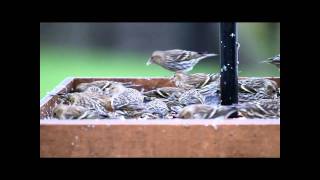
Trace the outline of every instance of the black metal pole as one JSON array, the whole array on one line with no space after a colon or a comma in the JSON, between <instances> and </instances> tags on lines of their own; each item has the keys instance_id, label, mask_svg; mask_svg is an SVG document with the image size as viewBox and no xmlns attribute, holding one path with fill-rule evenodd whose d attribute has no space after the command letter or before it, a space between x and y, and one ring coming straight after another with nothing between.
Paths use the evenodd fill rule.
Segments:
<instances>
[{"instance_id":1,"label":"black metal pole","mask_svg":"<svg viewBox=\"0 0 320 180\"><path fill-rule=\"evenodd\" d=\"M220 54L221 76L220 80L221 96L221 105L230 105L238 103L238 68L237 37L237 30L236 23L220 23Z\"/></svg>"}]
</instances>

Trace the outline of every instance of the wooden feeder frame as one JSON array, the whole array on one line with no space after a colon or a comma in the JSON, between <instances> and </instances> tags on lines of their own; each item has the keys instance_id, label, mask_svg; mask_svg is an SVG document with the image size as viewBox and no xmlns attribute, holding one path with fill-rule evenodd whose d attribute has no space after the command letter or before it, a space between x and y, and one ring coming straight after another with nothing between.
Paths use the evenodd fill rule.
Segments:
<instances>
[{"instance_id":1,"label":"wooden feeder frame","mask_svg":"<svg viewBox=\"0 0 320 180\"><path fill-rule=\"evenodd\" d=\"M247 119L241 118L231 119L227 119L220 122L210 119L170 119L148 120L137 120L133 119L123 120L61 120L45 119L45 117L50 116L51 110L54 106L57 100L56 96L46 95L40 102L40 157L280 157L280 119ZM69 92L79 83L101 80L107 80L123 82L130 82L140 85L146 90L148 90L160 87L174 86L168 78L76 78L72 77L66 79L57 86L50 94ZM267 78L276 81L280 87L280 78ZM240 80L246 77L239 77Z\"/></svg>"}]
</instances>

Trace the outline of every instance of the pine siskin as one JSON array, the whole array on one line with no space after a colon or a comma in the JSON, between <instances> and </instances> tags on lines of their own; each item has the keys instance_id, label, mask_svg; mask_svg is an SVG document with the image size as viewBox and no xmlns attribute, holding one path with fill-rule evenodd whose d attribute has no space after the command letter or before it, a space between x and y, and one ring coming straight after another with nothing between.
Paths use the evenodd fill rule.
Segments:
<instances>
[{"instance_id":1,"label":"pine siskin","mask_svg":"<svg viewBox=\"0 0 320 180\"><path fill-rule=\"evenodd\" d=\"M215 74L211 74L199 73L191 74L189 75L184 73L178 72L173 76L174 77L170 80L174 82L176 86L181 88L188 89L197 88L201 88L215 81L219 80L220 75L219 73Z\"/></svg>"},{"instance_id":2,"label":"pine siskin","mask_svg":"<svg viewBox=\"0 0 320 180\"><path fill-rule=\"evenodd\" d=\"M245 78L247 79L242 79L238 81L239 92L246 93L250 93L254 94L260 92L262 92L270 96L272 96L276 93L278 93L279 89L277 84L275 81L263 78ZM202 86L198 87L202 95L206 96L212 94L216 94L214 93L220 92L220 83L219 74L212 75L209 74L206 76L211 77L210 81L209 81ZM187 84L189 83L186 81L181 81L179 86L187 86L182 83ZM187 75L182 75L185 76L189 76Z\"/></svg>"},{"instance_id":3,"label":"pine siskin","mask_svg":"<svg viewBox=\"0 0 320 180\"><path fill-rule=\"evenodd\" d=\"M95 81L88 83L80 83L80 84L76 86L75 91L78 92L83 92L87 91L97 90L97 88L101 89L103 91L107 88L113 87L112 86L117 84L121 84L125 87L131 87L140 86L138 85L134 85L130 82L120 82L104 80L98 80L100 81ZM91 88L92 88L91 90L87 90Z\"/></svg>"},{"instance_id":4,"label":"pine siskin","mask_svg":"<svg viewBox=\"0 0 320 180\"><path fill-rule=\"evenodd\" d=\"M280 118L280 99L261 99L259 100L245 103L237 105L238 110L240 115L247 118Z\"/></svg>"},{"instance_id":5,"label":"pine siskin","mask_svg":"<svg viewBox=\"0 0 320 180\"><path fill-rule=\"evenodd\" d=\"M245 79L239 80L239 90L240 92L249 93L255 93L262 92L267 95L272 96L277 93L278 89L278 86L276 82L275 81L263 78L247 78Z\"/></svg>"},{"instance_id":6,"label":"pine siskin","mask_svg":"<svg viewBox=\"0 0 320 180\"><path fill-rule=\"evenodd\" d=\"M213 112L214 114L214 108L212 106L206 105L202 105L196 104L194 105L190 105L183 108L180 112L178 116L179 118L188 119L204 119L208 116Z\"/></svg>"},{"instance_id":7,"label":"pine siskin","mask_svg":"<svg viewBox=\"0 0 320 180\"><path fill-rule=\"evenodd\" d=\"M125 92L127 88L120 83L115 83L109 86L109 87L105 89L105 95L108 95L110 97L114 97L124 92L124 90Z\"/></svg>"},{"instance_id":8,"label":"pine siskin","mask_svg":"<svg viewBox=\"0 0 320 180\"><path fill-rule=\"evenodd\" d=\"M262 99L274 99L278 98L277 95L277 94L270 95L263 93L265 92L260 91L256 93L247 93L239 92L238 96L239 102L240 103L252 101L256 101Z\"/></svg>"},{"instance_id":9,"label":"pine siskin","mask_svg":"<svg viewBox=\"0 0 320 180\"><path fill-rule=\"evenodd\" d=\"M149 102L145 104L145 110L143 111L150 113L154 115L159 115L161 119L162 118L166 115L168 114L169 110L169 109L166 104L167 103L165 103L161 100L160 99L156 99L154 100Z\"/></svg>"},{"instance_id":10,"label":"pine siskin","mask_svg":"<svg viewBox=\"0 0 320 180\"><path fill-rule=\"evenodd\" d=\"M206 85L197 89L196 89L204 98L204 104L213 105L221 104L220 103L220 87L219 80L215 81L213 81Z\"/></svg>"},{"instance_id":11,"label":"pine siskin","mask_svg":"<svg viewBox=\"0 0 320 180\"><path fill-rule=\"evenodd\" d=\"M280 54L273 57L267 59L269 60L266 61L262 61L265 63L273 64L274 65L280 70Z\"/></svg>"},{"instance_id":12,"label":"pine siskin","mask_svg":"<svg viewBox=\"0 0 320 180\"><path fill-rule=\"evenodd\" d=\"M185 105L182 105L179 101L180 96L184 93L185 90L181 91L180 90L182 89L179 89L179 91L174 92L167 97L165 98L158 98L161 100L165 103L166 103L167 107L174 113L176 113L176 110L183 107Z\"/></svg>"},{"instance_id":13,"label":"pine siskin","mask_svg":"<svg viewBox=\"0 0 320 180\"><path fill-rule=\"evenodd\" d=\"M205 100L205 97L199 92L200 91L196 89L193 89L189 90L184 93L180 96L178 100L181 105L185 106L193 104L203 104Z\"/></svg>"},{"instance_id":14,"label":"pine siskin","mask_svg":"<svg viewBox=\"0 0 320 180\"><path fill-rule=\"evenodd\" d=\"M147 63L147 65L154 64L152 63L157 64L166 69L172 71L176 72L180 71L183 72L187 72L193 69L194 66L201 60L210 57L217 56L217 54L212 54L202 53L191 51L182 50L178 49L173 49L175 50L158 51L154 51L151 56Z\"/></svg>"},{"instance_id":15,"label":"pine siskin","mask_svg":"<svg viewBox=\"0 0 320 180\"><path fill-rule=\"evenodd\" d=\"M108 116L108 111L106 107L106 103L110 98L99 94L93 93L83 92L81 93L69 93L65 95L64 94L65 102L66 102L71 105L81 106L89 109L93 109L97 111L102 115Z\"/></svg>"},{"instance_id":16,"label":"pine siskin","mask_svg":"<svg viewBox=\"0 0 320 180\"><path fill-rule=\"evenodd\" d=\"M171 98L171 97L167 99L162 99L163 102L166 103L167 106L170 110L171 111L174 113L178 113L180 111L176 111L179 110L183 107L186 105L184 105L179 102L179 98L177 97Z\"/></svg>"},{"instance_id":17,"label":"pine siskin","mask_svg":"<svg viewBox=\"0 0 320 180\"><path fill-rule=\"evenodd\" d=\"M82 92L86 91L89 87L97 87L101 89L101 90L105 90L103 89L111 85L112 81L102 80L100 81L95 81L88 83L81 83L76 86L75 91L78 92Z\"/></svg>"},{"instance_id":18,"label":"pine siskin","mask_svg":"<svg viewBox=\"0 0 320 180\"><path fill-rule=\"evenodd\" d=\"M179 113L183 108L182 106L176 105L178 106L173 106L169 107L170 109L170 113L171 115L175 115Z\"/></svg>"},{"instance_id":19,"label":"pine siskin","mask_svg":"<svg viewBox=\"0 0 320 180\"><path fill-rule=\"evenodd\" d=\"M201 104L193 104L195 105L190 105L183 108L179 114L178 118L189 119L210 119L219 117L223 116L226 118L227 118L232 114L237 111L235 108L236 107L228 106L213 106Z\"/></svg>"},{"instance_id":20,"label":"pine siskin","mask_svg":"<svg viewBox=\"0 0 320 180\"><path fill-rule=\"evenodd\" d=\"M114 84L110 89L109 87L107 95L111 96L112 100L112 109L117 110L139 110L143 109L143 105L144 97L139 91L135 89L129 88L124 87L122 84Z\"/></svg>"},{"instance_id":21,"label":"pine siskin","mask_svg":"<svg viewBox=\"0 0 320 180\"><path fill-rule=\"evenodd\" d=\"M150 97L163 98L167 98L171 96L180 96L185 90L180 88L174 87L161 87L163 88L159 88L142 93L146 96Z\"/></svg>"},{"instance_id":22,"label":"pine siskin","mask_svg":"<svg viewBox=\"0 0 320 180\"><path fill-rule=\"evenodd\" d=\"M92 109L88 109L84 107L81 106L69 105L60 104L55 107L54 108L52 113L54 118L61 119L101 119L107 117L105 116L100 114L96 111Z\"/></svg>"},{"instance_id":23,"label":"pine siskin","mask_svg":"<svg viewBox=\"0 0 320 180\"><path fill-rule=\"evenodd\" d=\"M102 95L104 94L103 90L100 88L96 86L91 86L87 88L84 92L89 93L96 93Z\"/></svg>"},{"instance_id":24,"label":"pine siskin","mask_svg":"<svg viewBox=\"0 0 320 180\"><path fill-rule=\"evenodd\" d=\"M214 94L206 95L204 96L205 98L204 104L211 105L219 105L221 102L220 94L217 92Z\"/></svg>"},{"instance_id":25,"label":"pine siskin","mask_svg":"<svg viewBox=\"0 0 320 180\"><path fill-rule=\"evenodd\" d=\"M125 119L132 119L141 118L141 117L144 113L141 111L125 110L121 110L121 113ZM117 112L118 111L119 113L119 110L115 111Z\"/></svg>"}]
</instances>

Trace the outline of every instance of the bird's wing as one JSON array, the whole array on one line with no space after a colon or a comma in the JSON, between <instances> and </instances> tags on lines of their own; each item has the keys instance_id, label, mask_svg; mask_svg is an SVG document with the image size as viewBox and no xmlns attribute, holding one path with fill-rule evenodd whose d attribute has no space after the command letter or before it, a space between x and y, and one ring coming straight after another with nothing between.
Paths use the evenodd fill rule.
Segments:
<instances>
[{"instance_id":1,"label":"bird's wing","mask_svg":"<svg viewBox=\"0 0 320 180\"><path fill-rule=\"evenodd\" d=\"M116 109L125 107L126 106L130 105L130 101L126 98L122 97L121 98L117 98L117 101L116 99L115 101L116 97L113 102L114 104L114 106Z\"/></svg>"},{"instance_id":2,"label":"bird's wing","mask_svg":"<svg viewBox=\"0 0 320 180\"><path fill-rule=\"evenodd\" d=\"M170 50L166 51L166 59L170 61L187 61L198 58L204 55L193 51L188 51L184 50L174 49L175 50Z\"/></svg>"},{"instance_id":3,"label":"bird's wing","mask_svg":"<svg viewBox=\"0 0 320 180\"><path fill-rule=\"evenodd\" d=\"M239 90L242 92L253 93L257 93L257 90L255 89L251 86L247 84L239 82Z\"/></svg>"},{"instance_id":4,"label":"bird's wing","mask_svg":"<svg viewBox=\"0 0 320 180\"><path fill-rule=\"evenodd\" d=\"M199 86L203 86L203 84L205 84L210 80L210 76L208 74L202 73L196 73L188 77L188 78L186 83L190 85L195 85L201 87Z\"/></svg>"}]
</instances>

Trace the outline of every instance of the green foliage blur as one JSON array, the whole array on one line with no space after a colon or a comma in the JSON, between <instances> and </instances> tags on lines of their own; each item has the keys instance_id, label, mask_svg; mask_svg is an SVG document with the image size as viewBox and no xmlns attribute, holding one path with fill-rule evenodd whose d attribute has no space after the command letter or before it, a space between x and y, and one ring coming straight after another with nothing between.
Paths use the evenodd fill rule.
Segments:
<instances>
[{"instance_id":1,"label":"green foliage blur","mask_svg":"<svg viewBox=\"0 0 320 180\"><path fill-rule=\"evenodd\" d=\"M42 98L63 80L68 77L155 77L159 76L166 77L170 77L173 73L155 65L145 66L150 54L127 52L98 48L78 48L66 46L49 44L40 41L40 98ZM280 76L278 69L271 65L260 62L270 57L280 53L280 32L275 32L278 34L275 39L270 39L265 35L270 31L261 23L239 23L239 42L241 43L240 52L239 76L254 76L258 77L267 76ZM209 73L216 73L220 71L219 57L215 57L210 59L206 59L200 62L190 73L200 72ZM242 58L246 58L246 64L241 63Z\"/></svg>"}]
</instances>

